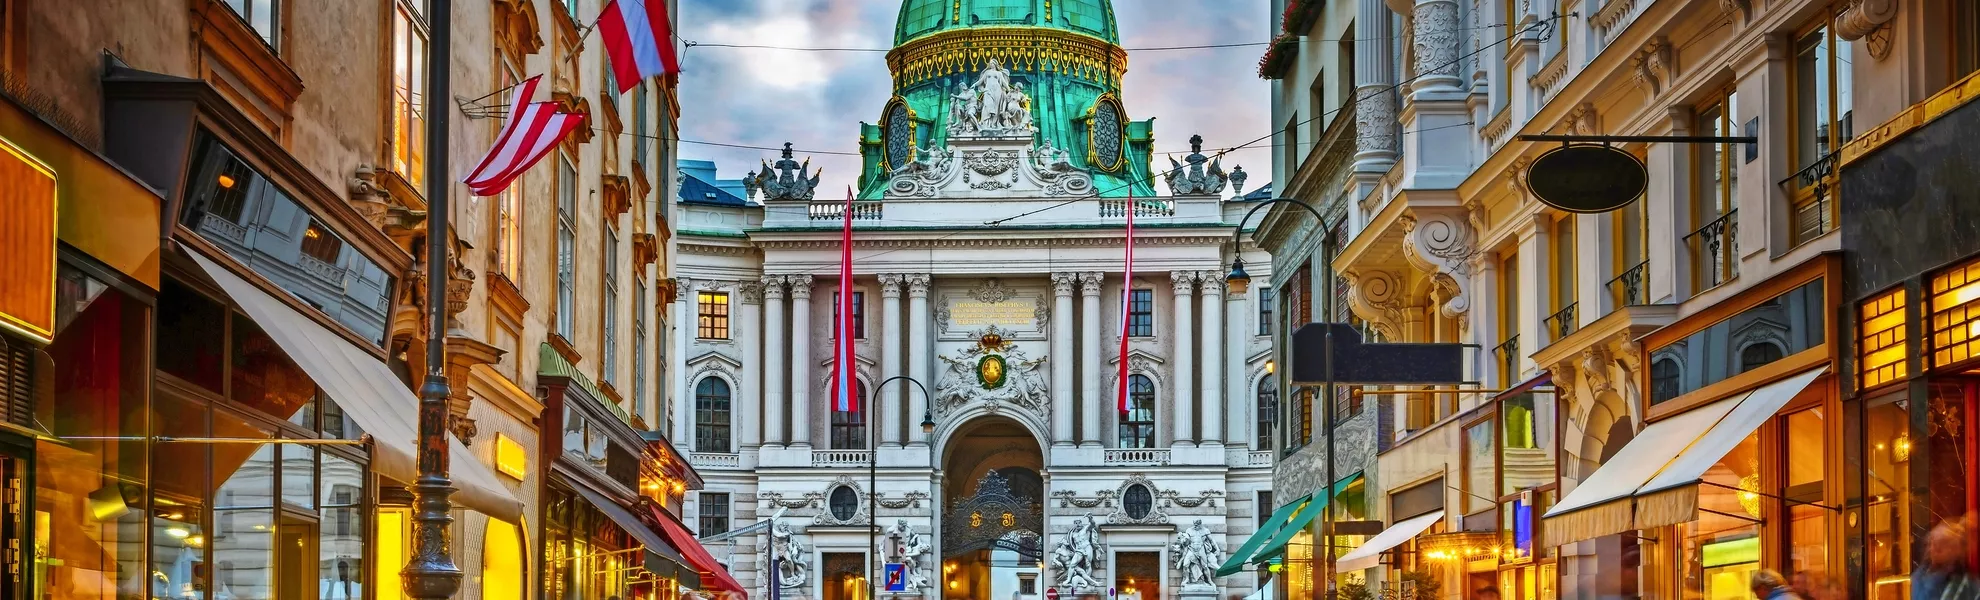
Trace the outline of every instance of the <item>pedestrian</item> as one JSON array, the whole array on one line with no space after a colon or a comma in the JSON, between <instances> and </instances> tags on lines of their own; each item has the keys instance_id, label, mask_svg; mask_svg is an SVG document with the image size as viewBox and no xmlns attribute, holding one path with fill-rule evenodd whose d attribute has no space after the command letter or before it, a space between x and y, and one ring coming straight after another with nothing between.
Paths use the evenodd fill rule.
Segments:
<instances>
[{"instance_id":1,"label":"pedestrian","mask_svg":"<svg viewBox=\"0 0 1980 600\"><path fill-rule=\"evenodd\" d=\"M1750 579L1750 588L1755 597L1761 600L1806 600L1787 585L1780 573L1769 569L1761 569L1754 572Z\"/></svg>"},{"instance_id":2,"label":"pedestrian","mask_svg":"<svg viewBox=\"0 0 1980 600\"><path fill-rule=\"evenodd\" d=\"M1913 577L1914 600L1969 600L1980 599L1980 582L1964 559L1964 542L1966 533L1973 528L1972 515L1942 522L1929 532L1925 541L1925 556L1923 562Z\"/></svg>"}]
</instances>

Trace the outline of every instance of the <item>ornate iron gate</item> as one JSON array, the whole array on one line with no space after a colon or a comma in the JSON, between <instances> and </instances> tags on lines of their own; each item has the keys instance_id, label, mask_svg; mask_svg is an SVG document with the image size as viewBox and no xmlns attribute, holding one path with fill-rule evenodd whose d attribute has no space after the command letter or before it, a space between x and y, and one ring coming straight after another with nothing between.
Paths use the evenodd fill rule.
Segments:
<instances>
[{"instance_id":1,"label":"ornate iron gate","mask_svg":"<svg viewBox=\"0 0 1980 600\"><path fill-rule=\"evenodd\" d=\"M1011 480L1003 473L992 469L978 482L974 495L952 500L943 518L943 552L945 558L993 548L1012 550L1019 553L1021 560L1036 561L1042 556L1040 535L1043 530L1042 499L1034 488L1029 497L1013 488Z\"/></svg>"}]
</instances>

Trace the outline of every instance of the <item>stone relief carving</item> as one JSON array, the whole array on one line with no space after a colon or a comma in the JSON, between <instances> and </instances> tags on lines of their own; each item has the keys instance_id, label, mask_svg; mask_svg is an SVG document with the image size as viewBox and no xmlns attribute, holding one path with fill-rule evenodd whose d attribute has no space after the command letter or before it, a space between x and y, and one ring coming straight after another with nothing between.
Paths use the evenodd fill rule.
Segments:
<instances>
[{"instance_id":1,"label":"stone relief carving","mask_svg":"<svg viewBox=\"0 0 1980 600\"><path fill-rule=\"evenodd\" d=\"M1573 135L1597 135L1599 131L1599 114L1593 103L1585 102L1574 107L1565 118L1567 133Z\"/></svg>"},{"instance_id":2,"label":"stone relief carving","mask_svg":"<svg viewBox=\"0 0 1980 600\"><path fill-rule=\"evenodd\" d=\"M1665 85L1676 80L1674 60L1674 52L1665 36L1658 36L1653 38L1634 56L1632 61L1637 83L1647 95L1654 98L1663 90Z\"/></svg>"},{"instance_id":3,"label":"stone relief carving","mask_svg":"<svg viewBox=\"0 0 1980 600\"><path fill-rule=\"evenodd\" d=\"M914 146L914 152L919 158L899 166L891 173L886 195L890 197L906 197L933 198L941 188L960 173L961 162L957 160L958 151L952 146L946 148L934 147L924 149Z\"/></svg>"},{"instance_id":4,"label":"stone relief carving","mask_svg":"<svg viewBox=\"0 0 1980 600\"><path fill-rule=\"evenodd\" d=\"M1719 4L1723 13L1736 24L1751 17L1751 7L1750 0L1719 0Z\"/></svg>"},{"instance_id":5,"label":"stone relief carving","mask_svg":"<svg viewBox=\"0 0 1980 600\"><path fill-rule=\"evenodd\" d=\"M1394 97L1386 87L1365 87L1357 89L1356 114L1356 137L1358 154L1393 152L1396 148L1395 127L1396 123Z\"/></svg>"},{"instance_id":6,"label":"stone relief carving","mask_svg":"<svg viewBox=\"0 0 1980 600\"><path fill-rule=\"evenodd\" d=\"M1413 46L1416 56L1417 72L1427 77L1456 77L1459 69L1457 57L1458 44L1459 14L1457 3L1447 0L1432 0L1415 4L1414 15L1416 29Z\"/></svg>"},{"instance_id":7,"label":"stone relief carving","mask_svg":"<svg viewBox=\"0 0 1980 600\"><path fill-rule=\"evenodd\" d=\"M1348 269L1341 274L1349 285L1348 306L1353 313L1367 323L1379 334L1388 339L1400 339L1397 329L1403 321L1401 298L1401 285L1396 274L1389 271Z\"/></svg>"},{"instance_id":8,"label":"stone relief carving","mask_svg":"<svg viewBox=\"0 0 1980 600\"><path fill-rule=\"evenodd\" d=\"M846 487L852 490L858 499L856 511L846 519L840 519L828 509L819 511L814 517L814 524L823 525L852 525L868 523L870 518L867 508L866 498L868 494L851 475L841 475L825 485L822 492L810 492L806 494L807 498L826 499L830 493L840 487ZM819 501L814 500L814 507Z\"/></svg>"},{"instance_id":9,"label":"stone relief carving","mask_svg":"<svg viewBox=\"0 0 1980 600\"><path fill-rule=\"evenodd\" d=\"M1115 492L1111 490L1101 490L1092 498L1080 498L1074 490L1059 490L1052 493L1052 497L1059 498L1059 508L1077 507L1083 508L1112 507Z\"/></svg>"},{"instance_id":10,"label":"stone relief carving","mask_svg":"<svg viewBox=\"0 0 1980 600\"><path fill-rule=\"evenodd\" d=\"M1172 286L1172 290L1175 295L1185 295L1192 294L1195 290L1198 275L1198 271L1185 271L1179 270L1170 272Z\"/></svg>"},{"instance_id":11,"label":"stone relief carving","mask_svg":"<svg viewBox=\"0 0 1980 600\"><path fill-rule=\"evenodd\" d=\"M1042 183L1045 196L1055 196L1074 195L1088 193L1092 188L1091 175L1072 164L1070 153L1063 149L1054 147L1049 138L1043 138L1031 151L1032 158L1030 164L1032 177Z\"/></svg>"},{"instance_id":12,"label":"stone relief carving","mask_svg":"<svg viewBox=\"0 0 1980 600\"><path fill-rule=\"evenodd\" d=\"M781 583L783 588L790 589L802 587L806 581L810 569L808 553L787 521L779 520L772 529L770 542L773 546L769 551L769 555L779 562L775 563L778 570L776 579Z\"/></svg>"},{"instance_id":13,"label":"stone relief carving","mask_svg":"<svg viewBox=\"0 0 1980 600\"><path fill-rule=\"evenodd\" d=\"M794 160L791 142L785 142L781 159L775 163L776 176L772 177L773 166L766 161L757 173L752 186L746 184L746 191L762 190L765 200L812 200L823 170L810 170L808 158L801 164Z\"/></svg>"},{"instance_id":14,"label":"stone relief carving","mask_svg":"<svg viewBox=\"0 0 1980 600\"><path fill-rule=\"evenodd\" d=\"M1093 572L1103 549L1098 533L1098 525L1090 512L1075 519L1069 532L1060 538L1052 551L1050 560L1058 575L1056 579L1060 586L1070 588L1076 592L1101 589L1103 585L1095 576Z\"/></svg>"},{"instance_id":15,"label":"stone relief carving","mask_svg":"<svg viewBox=\"0 0 1980 600\"><path fill-rule=\"evenodd\" d=\"M1606 349L1602 344L1595 344L1583 350L1580 358L1579 369L1587 383L1592 394L1599 394L1613 390L1613 384L1609 372L1610 358ZM1557 388L1565 385L1557 382Z\"/></svg>"},{"instance_id":16,"label":"stone relief carving","mask_svg":"<svg viewBox=\"0 0 1980 600\"><path fill-rule=\"evenodd\" d=\"M1010 73L998 59L992 58L973 84L959 84L955 92L951 94L948 129L951 137L993 137L1028 136L1038 131L1031 113L1032 101L1021 82L1013 82Z\"/></svg>"},{"instance_id":17,"label":"stone relief carving","mask_svg":"<svg viewBox=\"0 0 1980 600\"><path fill-rule=\"evenodd\" d=\"M1221 169L1221 158L1211 159L1200 152L1203 140L1200 135L1193 135L1189 140L1193 151L1185 157L1187 167L1172 156L1168 157L1173 167L1166 175L1167 183L1173 195L1206 195L1222 193L1230 177Z\"/></svg>"},{"instance_id":18,"label":"stone relief carving","mask_svg":"<svg viewBox=\"0 0 1980 600\"><path fill-rule=\"evenodd\" d=\"M1042 419L1048 416L1051 403L1048 387L1039 367L1047 358L1031 359L1013 343L1005 340L1005 331L993 325L978 331L978 344L965 349L952 358L946 355L936 356L950 366L941 374L936 390L936 413L949 414L973 403L987 404L993 411L1005 406L1016 407Z\"/></svg>"},{"instance_id":19,"label":"stone relief carving","mask_svg":"<svg viewBox=\"0 0 1980 600\"><path fill-rule=\"evenodd\" d=\"M1055 296L1068 296L1074 294L1074 287L1078 280L1078 274L1066 272L1053 272L1051 276Z\"/></svg>"},{"instance_id":20,"label":"stone relief carving","mask_svg":"<svg viewBox=\"0 0 1980 600\"><path fill-rule=\"evenodd\" d=\"M1081 285L1081 295L1096 295L1101 292L1103 280L1103 274L1098 272L1082 272L1078 274L1078 278Z\"/></svg>"},{"instance_id":21,"label":"stone relief carving","mask_svg":"<svg viewBox=\"0 0 1980 600\"><path fill-rule=\"evenodd\" d=\"M1213 593L1217 589L1214 580L1215 571L1223 560L1223 553L1211 531L1198 518L1190 528L1178 534L1173 546L1176 567L1181 573L1184 592L1208 590Z\"/></svg>"},{"instance_id":22,"label":"stone relief carving","mask_svg":"<svg viewBox=\"0 0 1980 600\"><path fill-rule=\"evenodd\" d=\"M737 291L743 304L761 304L763 300L765 291L764 286L761 282L755 281L746 281L737 285Z\"/></svg>"},{"instance_id":23,"label":"stone relief carving","mask_svg":"<svg viewBox=\"0 0 1980 600\"><path fill-rule=\"evenodd\" d=\"M1011 299L1015 293L1013 289L1004 285L1000 279L990 278L984 280L975 288L968 292L969 297L977 301L987 303L1000 303Z\"/></svg>"},{"instance_id":24,"label":"stone relief carving","mask_svg":"<svg viewBox=\"0 0 1980 600\"><path fill-rule=\"evenodd\" d=\"M903 279L903 275L899 274L884 273L878 275L877 278L881 285L883 297L898 297L901 292L901 286Z\"/></svg>"},{"instance_id":25,"label":"stone relief carving","mask_svg":"<svg viewBox=\"0 0 1980 600\"><path fill-rule=\"evenodd\" d=\"M926 297L928 293L931 281L930 275L923 273L912 273L904 275L904 279L908 287L910 297Z\"/></svg>"},{"instance_id":26,"label":"stone relief carving","mask_svg":"<svg viewBox=\"0 0 1980 600\"><path fill-rule=\"evenodd\" d=\"M1222 490L1207 489L1199 491L1199 497L1193 498L1183 498L1180 493L1174 490L1166 490L1162 492L1165 506L1172 505L1187 508L1197 508L1207 505L1211 508L1217 508L1217 499L1225 495Z\"/></svg>"},{"instance_id":27,"label":"stone relief carving","mask_svg":"<svg viewBox=\"0 0 1980 600\"><path fill-rule=\"evenodd\" d=\"M1150 494L1151 504L1149 512L1140 518L1136 518L1128 514L1124 502L1108 517L1109 524L1166 524L1170 522L1170 516L1165 509L1169 502L1153 503L1153 499L1175 495L1173 491L1163 491L1143 473L1133 473L1128 476L1112 495L1116 498L1126 498L1129 490L1138 485L1144 487Z\"/></svg>"},{"instance_id":28,"label":"stone relief carving","mask_svg":"<svg viewBox=\"0 0 1980 600\"><path fill-rule=\"evenodd\" d=\"M883 493L880 498L876 499L876 503L885 508L894 509L920 508L923 501L929 499L929 494L918 491L910 491L904 494L902 498L894 499L885 498Z\"/></svg>"},{"instance_id":29,"label":"stone relief carving","mask_svg":"<svg viewBox=\"0 0 1980 600\"><path fill-rule=\"evenodd\" d=\"M1405 233L1404 257L1419 269L1432 273L1432 281L1446 293L1439 313L1446 318L1459 318L1468 312L1471 267L1468 260L1475 254L1474 240L1475 234L1468 215L1455 211L1419 209L1414 217L1406 216L1399 221Z\"/></svg>"},{"instance_id":30,"label":"stone relief carving","mask_svg":"<svg viewBox=\"0 0 1980 600\"><path fill-rule=\"evenodd\" d=\"M809 299L811 294L811 288L813 281L813 276L806 274L792 275L785 278L789 288L790 297L794 299Z\"/></svg>"},{"instance_id":31,"label":"stone relief carving","mask_svg":"<svg viewBox=\"0 0 1980 600\"><path fill-rule=\"evenodd\" d=\"M1040 331L1044 331L1048 329L1052 315L1052 307L1043 295L1036 298L1033 315L1036 326Z\"/></svg>"},{"instance_id":32,"label":"stone relief carving","mask_svg":"<svg viewBox=\"0 0 1980 600\"><path fill-rule=\"evenodd\" d=\"M963 160L964 168L963 179L972 189L983 190L1006 190L1014 186L1018 180L1018 172L1016 168L1018 161L1016 151L1002 151L994 149L988 149L974 152L965 151Z\"/></svg>"}]
</instances>

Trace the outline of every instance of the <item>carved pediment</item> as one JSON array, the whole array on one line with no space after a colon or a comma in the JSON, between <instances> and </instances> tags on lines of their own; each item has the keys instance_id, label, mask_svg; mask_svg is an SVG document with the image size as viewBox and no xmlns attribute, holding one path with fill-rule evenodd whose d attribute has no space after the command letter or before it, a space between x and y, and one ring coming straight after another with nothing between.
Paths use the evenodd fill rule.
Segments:
<instances>
[{"instance_id":1,"label":"carved pediment","mask_svg":"<svg viewBox=\"0 0 1980 600\"><path fill-rule=\"evenodd\" d=\"M615 222L620 216L630 211L631 207L631 189L629 179L622 175L604 175L602 179L602 206L607 220Z\"/></svg>"},{"instance_id":2,"label":"carved pediment","mask_svg":"<svg viewBox=\"0 0 1980 600\"><path fill-rule=\"evenodd\" d=\"M588 99L578 95L561 85L552 93L551 98L562 112L581 115L579 124L564 141L568 144L582 144L589 143L594 135L593 128L595 122L592 115Z\"/></svg>"},{"instance_id":3,"label":"carved pediment","mask_svg":"<svg viewBox=\"0 0 1980 600\"><path fill-rule=\"evenodd\" d=\"M659 258L659 247L654 234L648 233L638 233L633 238L633 259L635 269L643 272L645 267L655 264Z\"/></svg>"},{"instance_id":4,"label":"carved pediment","mask_svg":"<svg viewBox=\"0 0 1980 600\"><path fill-rule=\"evenodd\" d=\"M493 0L493 20L501 47L513 63L524 64L524 56L537 53L543 45L535 3L531 0Z\"/></svg>"}]
</instances>

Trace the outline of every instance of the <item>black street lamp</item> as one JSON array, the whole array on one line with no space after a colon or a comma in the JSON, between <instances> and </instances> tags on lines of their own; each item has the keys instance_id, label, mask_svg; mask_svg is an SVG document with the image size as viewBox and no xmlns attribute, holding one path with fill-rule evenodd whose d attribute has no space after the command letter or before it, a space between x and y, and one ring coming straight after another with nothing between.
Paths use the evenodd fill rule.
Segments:
<instances>
[{"instance_id":1,"label":"black street lamp","mask_svg":"<svg viewBox=\"0 0 1980 600\"><path fill-rule=\"evenodd\" d=\"M869 525L869 576L867 580L868 600L877 598L877 584L884 576L879 566L877 499L877 489L878 427L872 427L874 414L870 413L868 418L869 484L867 492ZM886 384L899 380L914 384L924 397L925 404L929 399L928 391L922 383L910 376L895 376L883 380L874 386L874 399L882 398L881 392ZM931 413L924 411L924 417L920 425L924 435L932 434L936 426Z\"/></svg>"},{"instance_id":2,"label":"black street lamp","mask_svg":"<svg viewBox=\"0 0 1980 600\"><path fill-rule=\"evenodd\" d=\"M448 165L449 117L456 107L451 106L451 0L427 0L430 35L428 50L426 111L427 125L427 202L428 216L425 307L427 312L426 371L418 410L418 474L410 489L415 509L410 558L401 575L403 590L412 598L437 600L453 597L459 590L464 573L453 561L450 539L453 485L450 478L449 420L448 399L451 390L445 374L449 232L449 196L455 186Z\"/></svg>"},{"instance_id":3,"label":"black street lamp","mask_svg":"<svg viewBox=\"0 0 1980 600\"><path fill-rule=\"evenodd\" d=\"M1334 415L1332 396L1335 392L1333 368L1333 353L1332 327L1327 327L1323 347L1323 388L1328 399L1323 426L1326 438L1325 455L1325 479L1322 490L1326 503L1322 517L1321 539L1325 540L1326 550L1322 576L1327 585L1327 598L1334 598L1336 585L1333 572L1336 549L1334 543L1332 493L1336 478L1335 465ZM1248 289L1251 277L1245 270L1241 254L1241 240L1244 224L1254 214L1268 206L1283 203L1296 205L1311 213L1322 228L1321 247L1321 267L1329 273L1328 281L1332 279L1333 246L1337 243L1335 231L1345 216L1331 223L1314 207L1304 202L1289 198L1274 198L1262 202L1246 213L1233 229L1233 261L1226 281L1229 294L1242 294ZM1329 285L1323 295L1322 322L1330 322L1335 312L1333 286ZM1295 427L1280 427L1284 435L1289 435ZM1281 439L1281 447L1290 447L1290 441ZM1287 315L1288 320L1303 318L1296 315ZM1288 401L1296 401L1296 396L1288 394ZM1273 365L1268 362L1268 372Z\"/></svg>"}]
</instances>

